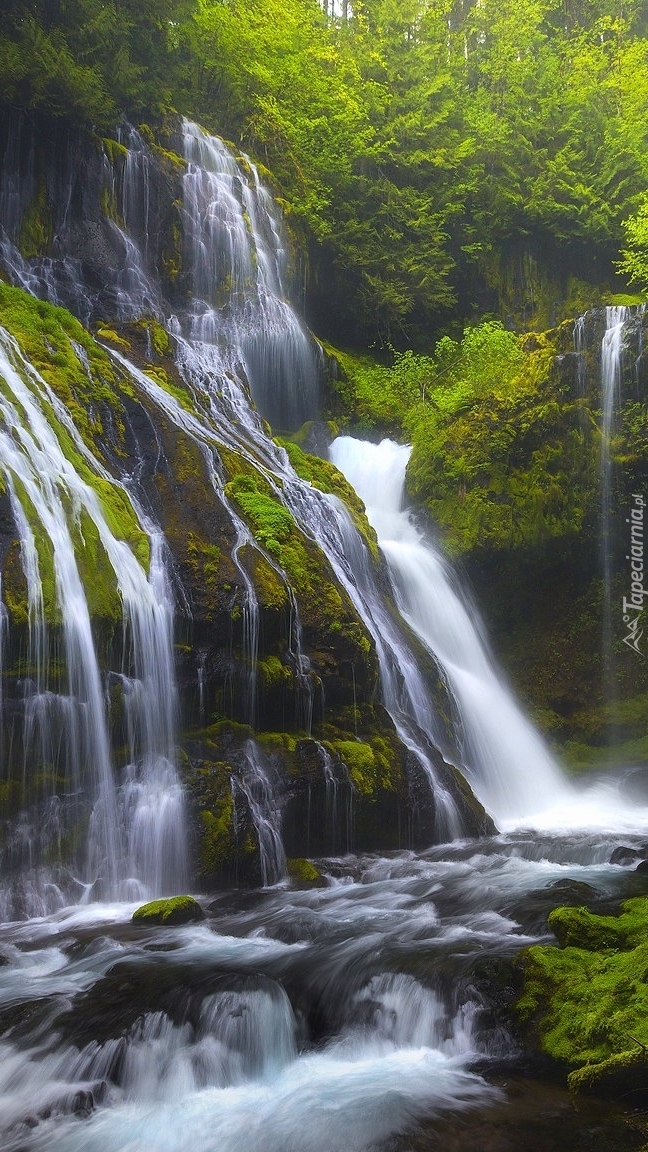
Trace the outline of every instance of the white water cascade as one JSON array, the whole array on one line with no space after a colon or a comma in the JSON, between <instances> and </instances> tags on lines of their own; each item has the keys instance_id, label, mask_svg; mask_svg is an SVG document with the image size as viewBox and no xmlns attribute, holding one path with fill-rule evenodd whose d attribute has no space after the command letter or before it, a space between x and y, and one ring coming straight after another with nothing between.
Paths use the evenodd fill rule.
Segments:
<instances>
[{"instance_id":1,"label":"white water cascade","mask_svg":"<svg viewBox=\"0 0 648 1152\"><path fill-rule=\"evenodd\" d=\"M108 476L81 439L67 411L6 331L0 328L0 467L6 480L18 532L28 592L30 649L26 656L24 729L22 735L26 787L24 820L17 825L8 848L9 871L21 867L19 904L33 914L82 895L91 899L174 891L183 885L186 873L182 797L174 765L175 694L172 649L172 609L159 534L148 526L151 556L148 578L128 544L113 535L96 492L64 453L56 426L88 465L107 482ZM123 606L123 671L114 674L123 686L130 755L121 780L111 757L108 710L86 595L75 551L75 533L83 539L84 518L96 532ZM65 672L56 667L56 639L45 620L43 556L51 555L55 611L60 620ZM78 848L69 853L67 875L44 865L59 855L63 838L79 837L79 821L86 819L88 828ZM34 809L32 777L49 772L53 777L52 789ZM46 552L38 552L34 532L36 524ZM8 910L17 896L7 892Z\"/></svg>"},{"instance_id":2,"label":"white water cascade","mask_svg":"<svg viewBox=\"0 0 648 1152\"><path fill-rule=\"evenodd\" d=\"M183 146L188 168L183 180L184 262L191 278L193 303L183 322L187 337L219 376L247 379L251 393L263 416L277 428L295 428L316 415L322 363L319 349L302 325L285 294L287 251L277 210L252 161L244 155L240 165L222 141L203 132L195 123L183 122Z\"/></svg>"},{"instance_id":3,"label":"white water cascade","mask_svg":"<svg viewBox=\"0 0 648 1152\"><path fill-rule=\"evenodd\" d=\"M182 339L179 344L180 364L196 396L197 413L188 413L178 401L116 351L113 358L129 373L133 381L163 412L198 444L205 459L215 493L232 520L238 538L232 557L237 560L240 540L262 553L290 590L290 580L276 559L256 542L227 499L218 472L218 447L233 445L261 473L307 535L323 550L336 576L345 589L376 645L380 664L383 699L403 743L415 755L426 774L435 797L437 838L451 839L464 833L456 801L438 772L432 754L438 731L427 685L403 631L393 616L378 585L367 549L345 505L336 497L319 492L295 474L284 450L279 448L262 432L256 413L245 405L243 392L235 398L240 418L230 423L231 397L223 398L213 374L200 372L201 358L194 358L193 347ZM312 689L307 673L308 658L302 652L297 606L293 599L290 658L295 671L298 690L297 709L309 726L312 709ZM241 564L240 573L250 585L250 596L255 592ZM256 643L248 649L248 661L252 661ZM271 867L267 875L276 875L276 869Z\"/></svg>"},{"instance_id":4,"label":"white water cascade","mask_svg":"<svg viewBox=\"0 0 648 1152\"><path fill-rule=\"evenodd\" d=\"M602 640L604 686L607 698L613 702L615 695L615 688L612 661L613 626L612 621L612 578L614 566L614 554L612 525L613 509L613 465L611 455L611 439L614 429L614 419L620 396L623 365L624 330L630 311L626 306L607 306L606 311L606 327L601 346L601 436L600 459L601 496L600 537L601 567L603 583L603 605Z\"/></svg>"},{"instance_id":5,"label":"white water cascade","mask_svg":"<svg viewBox=\"0 0 648 1152\"><path fill-rule=\"evenodd\" d=\"M376 530L382 550L387 558L401 612L439 662L454 698L459 720L458 738L462 765L478 797L499 822L529 817L555 804L559 794L569 790L546 747L496 672L476 623L446 562L418 530L403 507L405 472L411 449L386 440L378 446L342 436L331 445L330 456L366 503L368 517Z\"/></svg>"}]
</instances>

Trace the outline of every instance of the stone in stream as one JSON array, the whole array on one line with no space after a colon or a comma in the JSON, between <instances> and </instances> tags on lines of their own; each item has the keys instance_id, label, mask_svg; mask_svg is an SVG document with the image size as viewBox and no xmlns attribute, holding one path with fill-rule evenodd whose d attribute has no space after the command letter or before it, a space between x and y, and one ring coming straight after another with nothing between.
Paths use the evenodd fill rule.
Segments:
<instances>
[{"instance_id":1,"label":"stone in stream","mask_svg":"<svg viewBox=\"0 0 648 1152\"><path fill-rule=\"evenodd\" d=\"M206 915L195 899L190 896L185 895L151 901L139 907L134 913L132 919L133 923L144 925L177 925L204 920Z\"/></svg>"}]
</instances>

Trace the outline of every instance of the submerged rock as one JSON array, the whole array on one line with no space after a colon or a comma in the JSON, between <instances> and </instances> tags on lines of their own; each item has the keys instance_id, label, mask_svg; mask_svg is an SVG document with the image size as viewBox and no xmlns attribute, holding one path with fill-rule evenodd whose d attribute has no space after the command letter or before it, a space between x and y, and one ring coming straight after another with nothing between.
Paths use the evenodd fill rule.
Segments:
<instances>
[{"instance_id":1,"label":"submerged rock","mask_svg":"<svg viewBox=\"0 0 648 1152\"><path fill-rule=\"evenodd\" d=\"M629 864L637 860L642 858L642 854L637 850L624 845L621 845L614 849L610 856L609 863L616 865L624 865Z\"/></svg>"},{"instance_id":2,"label":"submerged rock","mask_svg":"<svg viewBox=\"0 0 648 1152\"><path fill-rule=\"evenodd\" d=\"M132 918L133 922L145 925L177 925L204 920L205 914L200 906L192 896L178 896L169 898L155 900L143 905L135 911Z\"/></svg>"}]
</instances>

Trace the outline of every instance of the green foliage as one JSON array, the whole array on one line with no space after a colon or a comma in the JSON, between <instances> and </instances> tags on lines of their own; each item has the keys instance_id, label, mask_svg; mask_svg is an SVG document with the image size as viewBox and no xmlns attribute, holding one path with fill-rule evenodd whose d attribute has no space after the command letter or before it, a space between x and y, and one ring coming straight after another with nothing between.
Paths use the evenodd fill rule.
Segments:
<instances>
[{"instance_id":1,"label":"green foliage","mask_svg":"<svg viewBox=\"0 0 648 1152\"><path fill-rule=\"evenodd\" d=\"M491 390L500 395L509 394L512 383L525 357L518 338L495 321L486 321L478 326L466 328L461 342L446 336L437 342L433 356L418 354L411 350L400 352L390 347L392 362L389 367L368 359L338 353L344 373L341 389L348 417L360 426L379 431L399 430L408 436L412 436L420 423L430 420L436 423L468 407L478 395L487 395Z\"/></svg>"},{"instance_id":2,"label":"green foliage","mask_svg":"<svg viewBox=\"0 0 648 1152\"><path fill-rule=\"evenodd\" d=\"M0 33L0 101L9 107L42 113L49 117L64 117L107 129L125 112L132 115L145 110L160 114L169 108L177 86L182 55L180 26L193 8L192 0L114 0L105 4L99 0L70 0L64 5L53 5L47 0L11 0Z\"/></svg>"},{"instance_id":3,"label":"green foliage","mask_svg":"<svg viewBox=\"0 0 648 1152\"><path fill-rule=\"evenodd\" d=\"M370 339L424 351L458 303L463 316L475 315L485 286L503 295L496 268L505 254L560 252L561 263L583 266L598 283L611 279L615 256L623 273L646 284L646 188L648 184L648 45L645 22L628 3L614 13L605 0L565 8L561 0L492 0L458 6L451 0L373 1L352 6L344 20L328 18L316 0L71 0L58 7L43 0L10 0L0 32L0 105L83 123L104 133L109 156L119 148L108 134L121 115L157 121L176 108L247 148L271 174L294 232L309 243L312 265L327 293L319 292L323 323L354 342ZM23 236L25 251L42 250L49 234L41 211ZM179 276L177 252L169 250L162 262L171 281ZM156 145L160 157L177 170L183 161Z\"/></svg>"},{"instance_id":4,"label":"green foliage","mask_svg":"<svg viewBox=\"0 0 648 1152\"><path fill-rule=\"evenodd\" d=\"M443 531L450 549L458 554L479 547L509 548L579 531L594 500L596 462L581 421L578 402L566 398L552 372L555 349L551 341L536 339L526 353L517 337L490 321L478 328L468 329L460 345L444 337L437 346L438 381L426 403L410 411L405 422L413 445L407 476L409 493L425 504Z\"/></svg>"},{"instance_id":5,"label":"green foliage","mask_svg":"<svg viewBox=\"0 0 648 1152\"><path fill-rule=\"evenodd\" d=\"M636 213L626 219L623 223L624 242L626 246L621 252L621 259L618 263L619 270L627 276L631 282L640 284L644 290L648 288L648 196L644 196Z\"/></svg>"},{"instance_id":6,"label":"green foliage","mask_svg":"<svg viewBox=\"0 0 648 1152\"><path fill-rule=\"evenodd\" d=\"M504 548L578 531L594 498L596 463L581 422L579 403L566 397L552 370L557 344L547 337L535 337L525 342L493 320L467 328L460 342L446 336L437 342L433 356L393 352L392 367L342 354L344 374L340 387L351 423L381 433L396 432L413 443L407 476L410 495L426 506L445 535L449 548L457 554L482 546Z\"/></svg>"},{"instance_id":7,"label":"green foliage","mask_svg":"<svg viewBox=\"0 0 648 1152\"><path fill-rule=\"evenodd\" d=\"M330 233L335 223L330 211L335 188L350 176L354 157L369 144L371 133L357 64L344 44L329 34L323 13L314 0L232 0L228 3L200 0L195 16L193 48L200 60L197 91L193 91L194 107L209 126L222 127L223 113L232 133L247 139L252 150L271 163L274 176L290 194L290 208L320 237Z\"/></svg>"}]
</instances>

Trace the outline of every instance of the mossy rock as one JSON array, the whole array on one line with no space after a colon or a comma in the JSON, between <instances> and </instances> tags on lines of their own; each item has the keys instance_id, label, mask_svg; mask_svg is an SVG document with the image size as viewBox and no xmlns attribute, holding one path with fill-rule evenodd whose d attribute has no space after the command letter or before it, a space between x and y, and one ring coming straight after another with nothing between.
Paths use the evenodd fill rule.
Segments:
<instances>
[{"instance_id":1,"label":"mossy rock","mask_svg":"<svg viewBox=\"0 0 648 1152\"><path fill-rule=\"evenodd\" d=\"M549 915L549 926L563 947L571 946L591 951L600 951L606 949L629 950L648 938L648 897L637 897L623 902L620 916L602 916L591 913L587 908L581 907L572 908L562 907L556 909Z\"/></svg>"},{"instance_id":2,"label":"mossy rock","mask_svg":"<svg viewBox=\"0 0 648 1152\"><path fill-rule=\"evenodd\" d=\"M330 461L305 452L300 445L286 439L276 438L285 449L296 474L321 491L338 496L347 506L354 522L375 560L379 558L378 542L376 532L367 520L364 504L342 473Z\"/></svg>"},{"instance_id":3,"label":"mossy rock","mask_svg":"<svg viewBox=\"0 0 648 1152\"><path fill-rule=\"evenodd\" d=\"M579 946L535 946L522 953L518 961L523 975L523 991L514 1009L526 1032L527 1043L555 1061L569 1073L569 1085L575 1091L632 1090L640 1082L645 1089L648 1063L648 897L626 900L618 917L596 916L583 909L556 909L550 917L550 924L566 941L579 941Z\"/></svg>"},{"instance_id":4,"label":"mossy rock","mask_svg":"<svg viewBox=\"0 0 648 1152\"><path fill-rule=\"evenodd\" d=\"M326 882L322 874L316 866L309 860L305 858L288 858L287 865L288 876L295 886L310 888L326 887Z\"/></svg>"},{"instance_id":5,"label":"mossy rock","mask_svg":"<svg viewBox=\"0 0 648 1152\"><path fill-rule=\"evenodd\" d=\"M185 895L152 901L143 905L134 912L132 919L133 923L144 925L178 925L205 920L205 914L200 906L193 897Z\"/></svg>"},{"instance_id":6,"label":"mossy rock","mask_svg":"<svg viewBox=\"0 0 648 1152\"><path fill-rule=\"evenodd\" d=\"M561 907L552 911L548 918L549 927L556 937L561 947L574 947L593 952L622 947L625 938L618 919L611 917L604 917L593 914L584 907Z\"/></svg>"}]
</instances>

